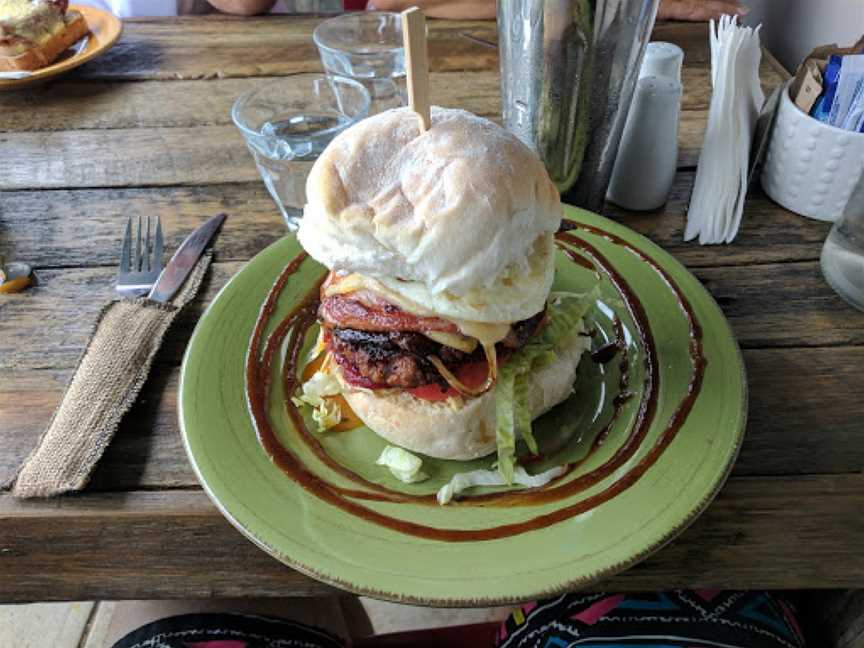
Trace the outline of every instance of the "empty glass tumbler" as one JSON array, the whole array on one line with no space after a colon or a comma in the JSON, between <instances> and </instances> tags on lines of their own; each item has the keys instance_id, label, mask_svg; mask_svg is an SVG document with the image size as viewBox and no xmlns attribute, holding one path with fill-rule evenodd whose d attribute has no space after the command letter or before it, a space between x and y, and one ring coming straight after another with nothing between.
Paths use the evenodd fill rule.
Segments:
<instances>
[{"instance_id":1,"label":"empty glass tumbler","mask_svg":"<svg viewBox=\"0 0 864 648\"><path fill-rule=\"evenodd\" d=\"M360 82L343 77L314 73L305 73L284 78L243 94L235 102L232 109L232 119L240 131L268 190L279 208L289 229L296 230L306 200L305 185L311 166L327 145L342 131L366 117L370 107L370 94Z\"/></svg>"},{"instance_id":2,"label":"empty glass tumbler","mask_svg":"<svg viewBox=\"0 0 864 648\"><path fill-rule=\"evenodd\" d=\"M371 114L407 104L406 76L400 14L392 12L372 12L347 13L324 21L312 32L324 69L329 73L351 78L364 84L372 98Z\"/></svg>"}]
</instances>

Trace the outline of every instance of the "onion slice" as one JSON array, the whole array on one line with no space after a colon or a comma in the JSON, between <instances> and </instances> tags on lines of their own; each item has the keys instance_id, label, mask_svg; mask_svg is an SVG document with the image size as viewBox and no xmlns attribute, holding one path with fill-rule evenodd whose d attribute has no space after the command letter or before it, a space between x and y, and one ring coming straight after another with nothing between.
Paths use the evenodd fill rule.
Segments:
<instances>
[{"instance_id":1,"label":"onion slice","mask_svg":"<svg viewBox=\"0 0 864 648\"><path fill-rule=\"evenodd\" d=\"M476 397L485 393L495 385L498 373L497 356L494 345L482 344L487 361L488 369L487 378L480 387L470 388L465 385L451 372L437 356L427 356L427 360L434 365L444 380L454 389L461 394Z\"/></svg>"}]
</instances>

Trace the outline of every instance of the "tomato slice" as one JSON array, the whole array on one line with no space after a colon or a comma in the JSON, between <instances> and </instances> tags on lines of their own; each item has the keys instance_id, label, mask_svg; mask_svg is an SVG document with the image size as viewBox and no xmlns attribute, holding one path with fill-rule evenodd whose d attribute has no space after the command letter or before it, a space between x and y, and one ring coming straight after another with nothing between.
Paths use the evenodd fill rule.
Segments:
<instances>
[{"instance_id":1,"label":"tomato slice","mask_svg":"<svg viewBox=\"0 0 864 648\"><path fill-rule=\"evenodd\" d=\"M407 390L409 393L419 399L429 401L442 401L459 394L449 385L445 387L437 383L432 383Z\"/></svg>"},{"instance_id":2,"label":"tomato slice","mask_svg":"<svg viewBox=\"0 0 864 648\"><path fill-rule=\"evenodd\" d=\"M463 364L455 373L457 378L468 388L475 388L480 386L485 382L488 372L488 366L485 360ZM459 396L459 392L449 386L445 387L438 383L432 383L407 390L411 394L420 400L435 401L442 401L452 397Z\"/></svg>"}]
</instances>

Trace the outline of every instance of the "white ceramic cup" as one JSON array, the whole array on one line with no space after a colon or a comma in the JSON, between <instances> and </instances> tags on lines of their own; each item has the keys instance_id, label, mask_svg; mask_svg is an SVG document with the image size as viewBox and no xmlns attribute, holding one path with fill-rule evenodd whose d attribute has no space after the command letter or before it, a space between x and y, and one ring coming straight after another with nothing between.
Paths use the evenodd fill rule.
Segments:
<instances>
[{"instance_id":1,"label":"white ceramic cup","mask_svg":"<svg viewBox=\"0 0 864 648\"><path fill-rule=\"evenodd\" d=\"M769 197L784 207L806 217L826 221L834 221L843 214L855 186L864 171L864 134L841 129L822 123L803 112L790 100L788 83L783 90L761 177L762 186Z\"/></svg>"}]
</instances>

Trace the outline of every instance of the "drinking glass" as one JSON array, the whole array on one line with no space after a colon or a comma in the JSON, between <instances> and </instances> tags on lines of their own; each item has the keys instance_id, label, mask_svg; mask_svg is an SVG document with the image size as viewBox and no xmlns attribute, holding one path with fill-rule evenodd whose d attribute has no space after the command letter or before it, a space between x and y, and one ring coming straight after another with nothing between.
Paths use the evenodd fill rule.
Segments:
<instances>
[{"instance_id":1,"label":"drinking glass","mask_svg":"<svg viewBox=\"0 0 864 648\"><path fill-rule=\"evenodd\" d=\"M268 190L279 208L289 229L296 230L306 201L305 190L306 179L313 163L329 143L341 132L367 116L370 105L370 94L361 83L344 77L314 73L305 73L287 77L242 94L234 103L231 113L233 121L240 131Z\"/></svg>"},{"instance_id":2,"label":"drinking glass","mask_svg":"<svg viewBox=\"0 0 864 648\"><path fill-rule=\"evenodd\" d=\"M372 96L372 115L390 108L405 105L407 96L405 64L400 14L392 12L373 12L347 13L324 21L313 31L313 40L317 46L322 63L327 72L351 78L363 84Z\"/></svg>"},{"instance_id":3,"label":"drinking glass","mask_svg":"<svg viewBox=\"0 0 864 648\"><path fill-rule=\"evenodd\" d=\"M857 181L843 213L838 221L834 223L825 242L821 255L821 266L824 277L830 286L851 305L864 312L864 170L860 170Z\"/></svg>"}]
</instances>

